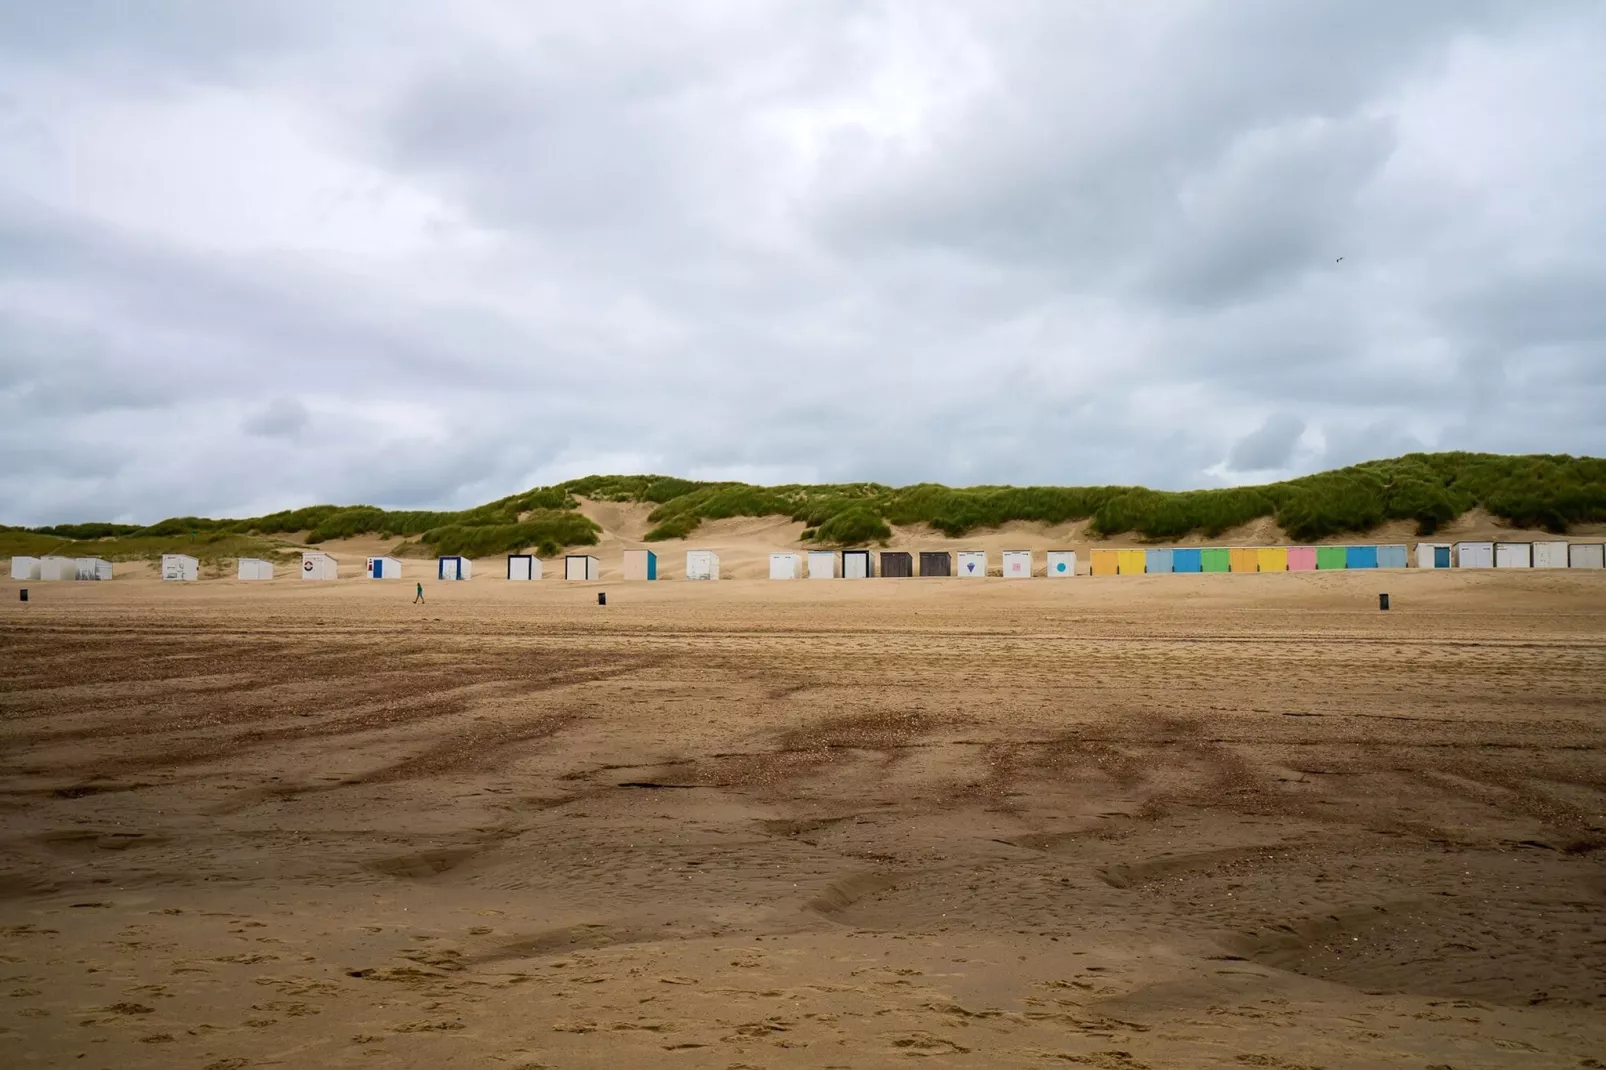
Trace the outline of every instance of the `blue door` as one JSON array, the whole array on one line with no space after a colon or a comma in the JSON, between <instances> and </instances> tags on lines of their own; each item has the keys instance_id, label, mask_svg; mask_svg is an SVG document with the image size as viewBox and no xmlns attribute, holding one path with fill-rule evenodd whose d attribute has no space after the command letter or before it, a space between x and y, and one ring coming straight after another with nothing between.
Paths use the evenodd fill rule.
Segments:
<instances>
[{"instance_id":1,"label":"blue door","mask_svg":"<svg viewBox=\"0 0 1606 1070\"><path fill-rule=\"evenodd\" d=\"M1434 568L1442 568L1447 569L1451 567L1451 548L1447 546L1434 547Z\"/></svg>"},{"instance_id":2,"label":"blue door","mask_svg":"<svg viewBox=\"0 0 1606 1070\"><path fill-rule=\"evenodd\" d=\"M647 561L647 580L656 580L656 557L655 553L649 551Z\"/></svg>"},{"instance_id":3,"label":"blue door","mask_svg":"<svg viewBox=\"0 0 1606 1070\"><path fill-rule=\"evenodd\" d=\"M1202 571L1202 558L1201 551L1196 548L1180 548L1173 551L1172 556L1172 571L1179 573L1197 573Z\"/></svg>"}]
</instances>

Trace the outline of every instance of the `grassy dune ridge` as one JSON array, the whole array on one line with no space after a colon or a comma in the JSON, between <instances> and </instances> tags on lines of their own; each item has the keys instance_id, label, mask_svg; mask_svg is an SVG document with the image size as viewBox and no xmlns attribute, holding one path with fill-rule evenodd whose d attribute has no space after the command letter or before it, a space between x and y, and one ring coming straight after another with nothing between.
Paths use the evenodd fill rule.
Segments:
<instances>
[{"instance_id":1,"label":"grassy dune ridge","mask_svg":"<svg viewBox=\"0 0 1606 1070\"><path fill-rule=\"evenodd\" d=\"M114 559L146 558L165 552L187 552L208 561L249 554L273 556L287 552L286 536L304 533L307 544L364 535L403 538L402 548L482 556L534 547L545 556L599 542L599 526L579 512L580 499L652 503L650 541L687 537L707 519L783 516L808 525L803 539L826 545L859 545L890 537L892 526L924 525L952 537L1018 520L1057 523L1087 520L1100 536L1130 535L1155 542L1197 533L1213 537L1239 525L1270 516L1293 538L1303 540L1368 531L1388 521L1411 520L1423 537L1476 507L1515 526L1563 534L1573 524L1606 522L1606 459L1557 455L1512 456L1454 452L1406 455L1259 486L1176 492L1125 486L1077 487L946 486L927 483L898 488L874 483L762 486L731 482L701 482L657 475L591 476L530 490L462 511L398 511L369 506L318 505L247 519L172 518L147 526L94 522L0 529L0 554L93 554Z\"/></svg>"}]
</instances>

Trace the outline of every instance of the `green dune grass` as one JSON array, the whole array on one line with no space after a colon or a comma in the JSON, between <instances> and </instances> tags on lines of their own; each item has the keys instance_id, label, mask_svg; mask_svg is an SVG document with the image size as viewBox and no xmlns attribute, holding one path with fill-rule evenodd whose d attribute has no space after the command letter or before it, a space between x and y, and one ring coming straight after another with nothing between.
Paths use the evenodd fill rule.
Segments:
<instances>
[{"instance_id":1,"label":"green dune grass","mask_svg":"<svg viewBox=\"0 0 1606 1070\"><path fill-rule=\"evenodd\" d=\"M1388 521L1409 520L1424 537L1472 509L1481 508L1513 526L1563 534L1574 524L1606 522L1606 459L1552 455L1511 456L1457 452L1407 455L1260 486L1174 492L1135 487L889 486L865 483L761 487L733 482L700 482L665 476L593 476L520 493L462 511L398 511L369 506L318 505L247 519L172 518L147 526L90 522L0 530L0 554L61 554L125 560L183 551L208 561L233 556L272 556L286 551L286 535L305 532L308 543L368 535L402 538L402 551L483 556L533 548L546 555L597 543L600 528L577 511L581 499L652 503L650 541L689 537L704 521L737 517L785 517L806 525L804 539L823 545L860 545L887 539L893 525L924 525L952 537L1014 521L1089 521L1095 534L1161 541L1195 533L1213 536L1254 520L1272 517L1292 538L1303 540L1367 532Z\"/></svg>"}]
</instances>

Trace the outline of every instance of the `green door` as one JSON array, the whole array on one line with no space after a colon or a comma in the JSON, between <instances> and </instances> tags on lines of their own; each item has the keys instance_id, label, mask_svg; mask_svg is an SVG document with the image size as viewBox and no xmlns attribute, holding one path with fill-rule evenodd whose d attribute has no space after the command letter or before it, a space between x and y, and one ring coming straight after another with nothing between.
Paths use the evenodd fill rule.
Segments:
<instances>
[{"instance_id":1,"label":"green door","mask_svg":"<svg viewBox=\"0 0 1606 1070\"><path fill-rule=\"evenodd\" d=\"M1206 548L1201 551L1201 570L1208 573L1213 572L1225 573L1230 571L1230 550L1226 548Z\"/></svg>"},{"instance_id":2,"label":"green door","mask_svg":"<svg viewBox=\"0 0 1606 1070\"><path fill-rule=\"evenodd\" d=\"M1317 568L1321 570L1336 569L1341 570L1346 568L1347 554L1347 548L1342 546L1323 546L1317 548Z\"/></svg>"}]
</instances>

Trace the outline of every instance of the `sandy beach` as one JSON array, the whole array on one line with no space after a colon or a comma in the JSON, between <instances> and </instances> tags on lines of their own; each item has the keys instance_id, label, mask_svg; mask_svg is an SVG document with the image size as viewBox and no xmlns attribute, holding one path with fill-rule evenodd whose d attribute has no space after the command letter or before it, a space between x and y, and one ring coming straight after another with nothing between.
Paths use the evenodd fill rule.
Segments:
<instances>
[{"instance_id":1,"label":"sandy beach","mask_svg":"<svg viewBox=\"0 0 1606 1070\"><path fill-rule=\"evenodd\" d=\"M590 584L430 583L424 607L404 581L33 584L28 605L0 582L0 926L0 1062L13 1067L872 1067L913 1063L958 1067L1588 1067L1606 1055L1606 574L1412 572L1041 580Z\"/></svg>"}]
</instances>

